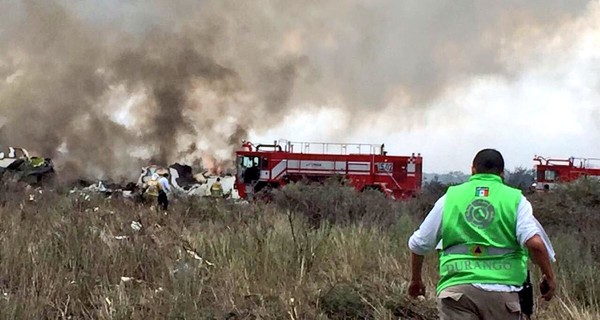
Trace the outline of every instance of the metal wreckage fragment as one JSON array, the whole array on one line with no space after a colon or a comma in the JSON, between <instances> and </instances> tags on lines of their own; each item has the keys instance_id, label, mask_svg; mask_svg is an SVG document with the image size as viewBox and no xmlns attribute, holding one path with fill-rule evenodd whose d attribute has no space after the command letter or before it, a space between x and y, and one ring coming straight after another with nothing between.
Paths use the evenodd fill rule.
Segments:
<instances>
[{"instance_id":1,"label":"metal wreckage fragment","mask_svg":"<svg viewBox=\"0 0 600 320\"><path fill-rule=\"evenodd\" d=\"M178 195L185 196L210 196L210 186L215 182L218 177L210 175L207 171L194 174L192 167L188 165L175 163L165 168L164 167L153 165L142 168L142 171L137 181L137 185L143 192L147 187L150 181L157 178L157 176L168 172L168 179L171 186ZM237 198L238 196L233 187L235 177L231 176L220 177L223 185L224 192L223 196Z\"/></svg>"},{"instance_id":2,"label":"metal wreckage fragment","mask_svg":"<svg viewBox=\"0 0 600 320\"><path fill-rule=\"evenodd\" d=\"M53 183L55 176L54 166L51 159L34 156L30 156L27 149L10 147L7 149L0 149L0 180L4 181L19 182L23 182L33 186L39 186L48 183Z\"/></svg>"}]
</instances>

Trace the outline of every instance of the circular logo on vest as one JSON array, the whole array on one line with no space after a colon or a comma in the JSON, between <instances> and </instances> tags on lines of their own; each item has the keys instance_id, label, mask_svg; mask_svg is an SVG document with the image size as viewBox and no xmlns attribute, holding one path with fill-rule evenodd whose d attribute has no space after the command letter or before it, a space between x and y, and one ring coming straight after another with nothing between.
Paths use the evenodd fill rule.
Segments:
<instances>
[{"instance_id":1,"label":"circular logo on vest","mask_svg":"<svg viewBox=\"0 0 600 320\"><path fill-rule=\"evenodd\" d=\"M466 220L477 227L483 229L488 227L493 220L495 216L495 210L492 204L488 201L484 199L476 199L467 207L466 214Z\"/></svg>"}]
</instances>

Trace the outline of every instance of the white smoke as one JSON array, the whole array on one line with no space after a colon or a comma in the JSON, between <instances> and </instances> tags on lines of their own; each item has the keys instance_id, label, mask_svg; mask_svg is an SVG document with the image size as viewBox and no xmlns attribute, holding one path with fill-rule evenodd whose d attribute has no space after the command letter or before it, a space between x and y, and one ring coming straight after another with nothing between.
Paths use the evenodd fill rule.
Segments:
<instances>
[{"instance_id":1,"label":"white smoke","mask_svg":"<svg viewBox=\"0 0 600 320\"><path fill-rule=\"evenodd\" d=\"M0 130L0 143L20 145L56 159L60 166L70 166L81 174L115 176L136 174L137 167L148 162L194 161L209 154L216 166L222 166L239 140L249 135L267 137L281 133L293 141L303 136L342 140L384 140L392 151L410 149L437 156L447 145L448 153L480 141L491 143L500 135L481 130L497 127L502 115L486 116L483 101L490 112L500 112L527 99L539 100L538 96L514 91L533 82L541 91L556 89L538 80L552 76L543 72L544 65L569 65L551 52L568 52L569 38L592 23L597 4L582 0L530 1L424 1L364 0L303 2L291 0L241 2L236 0L174 1L159 0L135 1L0 0L0 111L5 120ZM502 124L510 133L518 131L510 126L524 121L507 119ZM297 128L294 132L277 131L277 126ZM554 70L558 82L566 72Z\"/></svg>"},{"instance_id":2,"label":"white smoke","mask_svg":"<svg viewBox=\"0 0 600 320\"><path fill-rule=\"evenodd\" d=\"M425 171L440 172L458 170L468 172L472 158L479 149L490 147L498 148L504 154L509 168L519 166L532 167L534 155L561 157L600 157L600 68L600 4L592 3L582 15L551 33L531 32L502 50L502 60L511 74L473 75L429 103L423 112L404 114L402 109L392 103L381 112L374 112L364 119L363 125L349 127L343 117L331 116L326 112L315 113L283 126L263 132L254 132L254 139L271 141L274 137L294 136L295 132L285 129L304 127L316 121L335 123L328 131L306 133L301 137L306 140L323 139L377 143L385 142L391 153L406 154L421 152L425 157Z\"/></svg>"}]
</instances>

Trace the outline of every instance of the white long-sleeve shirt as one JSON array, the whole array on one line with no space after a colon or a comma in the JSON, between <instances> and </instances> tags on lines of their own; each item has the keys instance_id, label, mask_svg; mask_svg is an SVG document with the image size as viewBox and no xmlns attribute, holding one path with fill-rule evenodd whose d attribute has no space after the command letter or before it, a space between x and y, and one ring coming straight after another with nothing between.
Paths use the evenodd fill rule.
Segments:
<instances>
[{"instance_id":1,"label":"white long-sleeve shirt","mask_svg":"<svg viewBox=\"0 0 600 320\"><path fill-rule=\"evenodd\" d=\"M172 192L171 191L171 190L169 182L167 178L165 177L160 177L158 182L159 182L161 189L162 190L166 193Z\"/></svg>"},{"instance_id":2,"label":"white long-sleeve shirt","mask_svg":"<svg viewBox=\"0 0 600 320\"><path fill-rule=\"evenodd\" d=\"M411 251L419 255L423 255L436 249L442 249L441 231L443 210L445 203L446 195L438 200L421 225L413 234L410 238L408 244ZM541 225L533 215L532 205L529 202L523 195L517 209L516 234L518 242L524 247L527 241L537 234L542 238L550 256L551 261L555 262L555 253L549 238ZM473 284L477 287L487 291L510 292L519 291L522 287L498 284Z\"/></svg>"}]
</instances>

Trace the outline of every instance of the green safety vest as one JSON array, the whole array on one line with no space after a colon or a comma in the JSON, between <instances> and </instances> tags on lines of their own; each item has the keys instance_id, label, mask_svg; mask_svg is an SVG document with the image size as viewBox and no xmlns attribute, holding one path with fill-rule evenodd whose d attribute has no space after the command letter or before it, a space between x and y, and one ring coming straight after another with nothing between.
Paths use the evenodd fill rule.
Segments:
<instances>
[{"instance_id":1,"label":"green safety vest","mask_svg":"<svg viewBox=\"0 0 600 320\"><path fill-rule=\"evenodd\" d=\"M441 277L437 287L438 294L444 289L451 286L474 283L489 284L500 284L521 286L525 280L527 271L527 256L524 249L520 245L516 236L517 209L522 197L521 191L504 185L500 176L489 174L476 174L471 177L468 182L448 188L443 210L441 236L443 247L440 253L439 271Z\"/></svg>"}]
</instances>

